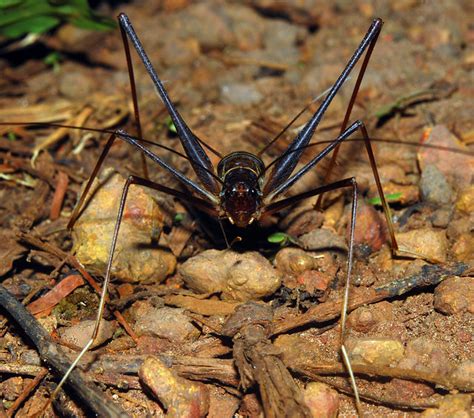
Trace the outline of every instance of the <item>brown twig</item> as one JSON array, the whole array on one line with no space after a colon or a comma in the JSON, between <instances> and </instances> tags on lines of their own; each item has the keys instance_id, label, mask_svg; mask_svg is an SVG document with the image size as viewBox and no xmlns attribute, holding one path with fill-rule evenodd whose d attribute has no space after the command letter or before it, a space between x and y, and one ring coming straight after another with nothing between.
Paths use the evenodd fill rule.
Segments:
<instances>
[{"instance_id":1,"label":"brown twig","mask_svg":"<svg viewBox=\"0 0 474 418\"><path fill-rule=\"evenodd\" d=\"M62 171L59 171L57 176L56 183L55 191L53 197L50 210L50 219L55 220L59 218L62 206L67 189L69 181L68 175Z\"/></svg>"},{"instance_id":2,"label":"brown twig","mask_svg":"<svg viewBox=\"0 0 474 418\"><path fill-rule=\"evenodd\" d=\"M16 323L20 326L37 348L41 358L53 368L54 368L59 376L63 375L70 368L70 362L67 356L58 345L54 343L49 335L33 316L0 284L0 306L13 317ZM97 414L104 417L124 417L129 416L119 406L110 401L104 402L105 395L98 388L86 381L82 373L78 370L73 370L71 373L67 382L68 386L72 388L81 401Z\"/></svg>"},{"instance_id":3,"label":"brown twig","mask_svg":"<svg viewBox=\"0 0 474 418\"><path fill-rule=\"evenodd\" d=\"M14 402L7 412L7 417L12 417L15 412L27 398L30 394L39 384L48 373L48 369L43 369L26 387L23 391Z\"/></svg>"}]
</instances>

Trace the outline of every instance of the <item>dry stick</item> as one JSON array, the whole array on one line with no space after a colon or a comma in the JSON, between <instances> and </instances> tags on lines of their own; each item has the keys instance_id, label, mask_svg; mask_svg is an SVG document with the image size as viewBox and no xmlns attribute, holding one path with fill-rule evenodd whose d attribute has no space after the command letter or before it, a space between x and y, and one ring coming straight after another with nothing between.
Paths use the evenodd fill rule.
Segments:
<instances>
[{"instance_id":1,"label":"dry stick","mask_svg":"<svg viewBox=\"0 0 474 418\"><path fill-rule=\"evenodd\" d=\"M48 373L48 369L43 369L26 387L23 391L18 397L15 401L9 409L8 407L7 416L12 417L15 412L27 398L29 395L43 379Z\"/></svg>"},{"instance_id":2,"label":"dry stick","mask_svg":"<svg viewBox=\"0 0 474 418\"><path fill-rule=\"evenodd\" d=\"M94 279L89 274L75 257L63 251L50 243L44 242L39 238L33 235L25 233L19 233L18 235L20 239L38 248L55 255L61 259L65 259L67 263L77 269L96 292L100 295L101 293L101 289ZM134 341L136 343L138 343L138 337L125 319L119 311L114 310L113 313L117 320L122 326Z\"/></svg>"},{"instance_id":3,"label":"dry stick","mask_svg":"<svg viewBox=\"0 0 474 418\"><path fill-rule=\"evenodd\" d=\"M35 345L42 359L57 371L59 376L63 375L70 368L70 361L66 355L58 345L53 342L50 336L34 317L25 309L23 305L19 302L0 284L0 306L9 313L19 326L20 326ZM67 383L81 400L86 405L99 416L104 417L128 417L127 413L119 406L110 401L107 403L104 393L84 379L82 373L78 370L74 370L70 375Z\"/></svg>"},{"instance_id":4,"label":"dry stick","mask_svg":"<svg viewBox=\"0 0 474 418\"><path fill-rule=\"evenodd\" d=\"M56 182L56 186L51 205L50 212L50 219L55 220L59 218L64 199L67 189L69 181L68 175L62 171L58 171Z\"/></svg>"},{"instance_id":5,"label":"dry stick","mask_svg":"<svg viewBox=\"0 0 474 418\"><path fill-rule=\"evenodd\" d=\"M439 283L448 277L462 274L470 268L467 264L461 263L455 263L447 266L433 265L423 265L421 272L404 279L394 281L374 289L366 289L351 296L348 308L349 312L361 306L374 303L401 295L408 292L413 289L434 285ZM337 300L324 303L313 307L303 314L295 318L286 318L274 323L272 331L273 336L287 332L294 329L314 323L320 323L336 319L340 316L340 308L343 302L341 298Z\"/></svg>"}]
</instances>

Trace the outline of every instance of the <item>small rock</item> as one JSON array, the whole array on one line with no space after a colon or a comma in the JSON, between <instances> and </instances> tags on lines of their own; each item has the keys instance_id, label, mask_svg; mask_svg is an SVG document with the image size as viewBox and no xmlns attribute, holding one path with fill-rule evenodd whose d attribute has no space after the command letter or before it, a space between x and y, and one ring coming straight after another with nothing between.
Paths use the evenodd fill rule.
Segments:
<instances>
[{"instance_id":1,"label":"small rock","mask_svg":"<svg viewBox=\"0 0 474 418\"><path fill-rule=\"evenodd\" d=\"M311 250L336 249L340 250L347 251L347 245L345 239L337 234L331 230L324 228L320 228L322 229L317 229L310 232L301 236L300 240L306 250Z\"/></svg>"},{"instance_id":2,"label":"small rock","mask_svg":"<svg viewBox=\"0 0 474 418\"><path fill-rule=\"evenodd\" d=\"M199 337L200 332L193 324L190 318L184 314L184 310L175 308L163 307L154 307L146 302L137 302L133 305L130 313L136 321L134 328L137 335L150 335L166 339L172 342L181 343L185 341L194 341Z\"/></svg>"},{"instance_id":3,"label":"small rock","mask_svg":"<svg viewBox=\"0 0 474 418\"><path fill-rule=\"evenodd\" d=\"M67 328L60 330L59 334L62 340L79 348L83 348L87 344L91 337L95 326L95 320L86 320ZM92 348L97 347L101 345L112 337L116 328L115 322L102 319L100 322L99 331L96 339L92 345Z\"/></svg>"},{"instance_id":4,"label":"small rock","mask_svg":"<svg viewBox=\"0 0 474 418\"><path fill-rule=\"evenodd\" d=\"M278 270L285 273L298 274L311 269L314 267L314 258L309 254L303 250L298 248L287 247L280 250L275 257L274 263Z\"/></svg>"},{"instance_id":5,"label":"small rock","mask_svg":"<svg viewBox=\"0 0 474 418\"><path fill-rule=\"evenodd\" d=\"M453 188L450 186L442 172L434 165L428 164L423 171L420 181L421 194L424 201L437 205L443 205L448 204L451 202L453 194Z\"/></svg>"},{"instance_id":6,"label":"small rock","mask_svg":"<svg viewBox=\"0 0 474 418\"><path fill-rule=\"evenodd\" d=\"M453 372L451 378L457 382L458 384L463 386L462 388L463 390L473 392L474 390L474 360L466 360L458 365Z\"/></svg>"},{"instance_id":7,"label":"small rock","mask_svg":"<svg viewBox=\"0 0 474 418\"><path fill-rule=\"evenodd\" d=\"M303 392L304 400L310 411L313 418L335 418L338 416L339 406L339 396L337 392L329 386L323 383L317 382L309 382Z\"/></svg>"},{"instance_id":8,"label":"small rock","mask_svg":"<svg viewBox=\"0 0 474 418\"><path fill-rule=\"evenodd\" d=\"M256 104L260 102L263 98L262 94L258 91L254 85L246 83L227 83L221 86L221 95L223 102L232 104L237 105L245 105Z\"/></svg>"},{"instance_id":9,"label":"small rock","mask_svg":"<svg viewBox=\"0 0 474 418\"><path fill-rule=\"evenodd\" d=\"M452 369L452 365L447 355L444 347L439 342L436 342L426 337L420 337L407 342L405 356L398 365L399 368L412 369L424 372L431 372L443 374L448 374Z\"/></svg>"},{"instance_id":10,"label":"small rock","mask_svg":"<svg viewBox=\"0 0 474 418\"><path fill-rule=\"evenodd\" d=\"M458 211L468 214L472 213L474 206L474 185L470 185L470 186L461 191L458 196L455 206Z\"/></svg>"},{"instance_id":11,"label":"small rock","mask_svg":"<svg viewBox=\"0 0 474 418\"><path fill-rule=\"evenodd\" d=\"M468 277L450 277L437 286L434 293L434 306L437 311L448 315L452 315L467 312L474 314L474 278Z\"/></svg>"},{"instance_id":12,"label":"small rock","mask_svg":"<svg viewBox=\"0 0 474 418\"><path fill-rule=\"evenodd\" d=\"M296 280L298 285L303 286L304 290L311 294L319 297L325 294L328 287L332 280L331 276L325 273L314 270L307 270L299 275Z\"/></svg>"},{"instance_id":13,"label":"small rock","mask_svg":"<svg viewBox=\"0 0 474 418\"><path fill-rule=\"evenodd\" d=\"M457 239L454 244L452 248L452 252L455 258L459 261L464 261L468 262L474 260L474 236L471 231L466 233L462 233Z\"/></svg>"},{"instance_id":14,"label":"small rock","mask_svg":"<svg viewBox=\"0 0 474 418\"><path fill-rule=\"evenodd\" d=\"M380 322L393 320L393 310L392 305L388 302L382 302L372 305L359 307L348 315L348 326L356 331L366 333L375 328Z\"/></svg>"},{"instance_id":15,"label":"small rock","mask_svg":"<svg viewBox=\"0 0 474 418\"><path fill-rule=\"evenodd\" d=\"M187 286L200 293L221 293L223 299L244 301L251 300L257 300L272 294L277 290L281 283L280 275L277 270L273 268L268 260L256 252L249 252L242 254L231 251L208 250L188 260L182 264L179 270Z\"/></svg>"},{"instance_id":16,"label":"small rock","mask_svg":"<svg viewBox=\"0 0 474 418\"><path fill-rule=\"evenodd\" d=\"M374 207L361 201L358 207L357 214L354 241L357 249L365 255L369 255L373 252L380 250L387 238L385 225L385 221ZM347 236L350 237L350 222L348 222L348 228Z\"/></svg>"},{"instance_id":17,"label":"small rock","mask_svg":"<svg viewBox=\"0 0 474 418\"><path fill-rule=\"evenodd\" d=\"M428 228L423 228L401 233L396 233L396 238L401 250L405 250L420 258L425 258L431 261L444 263L446 260L446 255L448 247L448 244L445 231L439 231Z\"/></svg>"},{"instance_id":18,"label":"small rock","mask_svg":"<svg viewBox=\"0 0 474 418\"><path fill-rule=\"evenodd\" d=\"M447 228L448 225L451 219L451 214L452 216L451 210L446 208L441 208L443 209L439 209L434 212L431 218L432 225L439 228Z\"/></svg>"},{"instance_id":19,"label":"small rock","mask_svg":"<svg viewBox=\"0 0 474 418\"><path fill-rule=\"evenodd\" d=\"M161 281L174 271L176 264L176 258L170 253L150 244L164 225L164 215L155 201L146 193L144 188L132 185L129 192L115 252L112 269L112 275L124 281L132 282L137 281ZM96 190L92 198L74 226L73 235L73 252L82 264L94 270L104 272L108 261L111 239L115 225L119 202L125 180L119 175L113 175L99 188L93 186L91 190Z\"/></svg>"},{"instance_id":20,"label":"small rock","mask_svg":"<svg viewBox=\"0 0 474 418\"><path fill-rule=\"evenodd\" d=\"M141 380L153 393L158 399L167 411L166 416L170 418L190 417L197 418L206 416L209 410L209 394L205 385L195 382L190 381L179 376L165 365L162 361L155 357L148 357L139 369L139 376Z\"/></svg>"},{"instance_id":21,"label":"small rock","mask_svg":"<svg viewBox=\"0 0 474 418\"><path fill-rule=\"evenodd\" d=\"M471 156L459 153L451 152L440 152L435 148L421 147L417 156L422 173L428 165L433 165L455 186L462 189L471 185L474 174L474 160ZM468 148L463 144L443 125L438 125L433 127L425 144L430 145L459 149L461 151L468 151Z\"/></svg>"},{"instance_id":22,"label":"small rock","mask_svg":"<svg viewBox=\"0 0 474 418\"><path fill-rule=\"evenodd\" d=\"M349 339L346 344L349 356L353 364L370 365L386 366L397 363L403 358L404 352L403 344L399 340L387 338L368 338L354 339Z\"/></svg>"},{"instance_id":23,"label":"small rock","mask_svg":"<svg viewBox=\"0 0 474 418\"><path fill-rule=\"evenodd\" d=\"M471 418L471 409L472 399L470 395L466 394L457 394L455 395L447 395L442 398L439 402L439 406L436 408L429 408L424 411L420 414L420 417L425 418Z\"/></svg>"}]
</instances>

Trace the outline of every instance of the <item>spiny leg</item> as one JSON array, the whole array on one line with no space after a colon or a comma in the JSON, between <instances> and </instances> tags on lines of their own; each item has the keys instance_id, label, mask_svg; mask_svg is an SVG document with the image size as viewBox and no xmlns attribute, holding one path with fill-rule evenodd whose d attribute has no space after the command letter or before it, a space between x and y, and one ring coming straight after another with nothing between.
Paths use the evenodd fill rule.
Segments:
<instances>
[{"instance_id":1,"label":"spiny leg","mask_svg":"<svg viewBox=\"0 0 474 418\"><path fill-rule=\"evenodd\" d=\"M130 175L125 182L119 204L118 212L110 246L105 275L97 313L95 325L90 339L78 355L62 378L58 385L52 394L49 403L51 403L55 398L71 373L85 354L93 344L97 337L105 305L108 285L110 281L112 265L117 242L124 211L129 189L132 184L136 184L172 195L193 205L212 216L217 216L217 211L212 204L204 200L182 192L175 190L141 177Z\"/></svg>"}]
</instances>

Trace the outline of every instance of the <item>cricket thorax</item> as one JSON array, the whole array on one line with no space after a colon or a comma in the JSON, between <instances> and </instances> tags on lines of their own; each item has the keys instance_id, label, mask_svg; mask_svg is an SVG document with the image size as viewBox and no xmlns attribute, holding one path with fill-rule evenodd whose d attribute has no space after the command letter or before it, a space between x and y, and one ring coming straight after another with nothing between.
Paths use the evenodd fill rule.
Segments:
<instances>
[{"instance_id":1,"label":"cricket thorax","mask_svg":"<svg viewBox=\"0 0 474 418\"><path fill-rule=\"evenodd\" d=\"M264 165L262 161L254 155L242 151L232 153L222 159L218 166L218 175L223 183L222 189L220 194L221 202L221 208L230 222L239 227L245 227L258 218L262 202L262 195L261 188Z\"/></svg>"}]
</instances>

